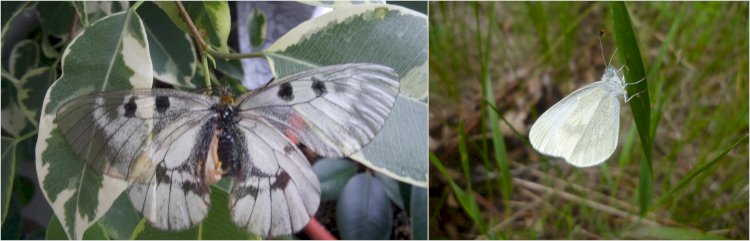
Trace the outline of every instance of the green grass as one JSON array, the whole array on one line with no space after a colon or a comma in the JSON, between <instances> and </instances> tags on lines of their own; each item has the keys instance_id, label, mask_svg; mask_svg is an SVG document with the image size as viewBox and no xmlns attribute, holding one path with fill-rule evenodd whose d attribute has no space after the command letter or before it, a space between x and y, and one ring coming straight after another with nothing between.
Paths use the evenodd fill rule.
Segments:
<instances>
[{"instance_id":1,"label":"green grass","mask_svg":"<svg viewBox=\"0 0 750 241\"><path fill-rule=\"evenodd\" d=\"M430 238L472 239L477 238L538 239L651 238L665 239L686 237L748 239L748 63L748 2L536 3L506 2L499 3L431 2L430 7L430 55L431 161L439 160L443 171L431 171L430 214ZM603 35L604 53L608 59L615 48L619 49L614 65L620 66L627 62L626 81L635 82L646 76L646 81L628 88L630 94L645 90L641 96L622 106L619 148L604 165L583 169L574 168L557 159L545 157L535 152L528 143L528 129L541 113L570 92L601 77L604 68L597 38L601 28L607 32Z\"/></svg>"}]
</instances>

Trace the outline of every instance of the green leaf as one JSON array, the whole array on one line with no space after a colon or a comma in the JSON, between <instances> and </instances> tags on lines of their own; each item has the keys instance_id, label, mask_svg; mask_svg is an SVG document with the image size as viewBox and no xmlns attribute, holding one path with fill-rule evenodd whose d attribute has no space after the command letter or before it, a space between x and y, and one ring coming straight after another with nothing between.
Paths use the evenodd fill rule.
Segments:
<instances>
[{"instance_id":1,"label":"green leaf","mask_svg":"<svg viewBox=\"0 0 750 241\"><path fill-rule=\"evenodd\" d=\"M190 82L196 72L196 68L198 61L196 56L193 42L188 33L180 31L164 12L159 9L154 3L149 2L145 2L137 10L139 16L142 16L148 38L149 48L153 66L154 77L159 80L180 87L192 89L197 87Z\"/></svg>"},{"instance_id":2,"label":"green leaf","mask_svg":"<svg viewBox=\"0 0 750 241\"><path fill-rule=\"evenodd\" d=\"M427 45L427 20L425 15L398 6L365 4L361 5L340 7L322 16L302 23L283 36L264 52L270 64L275 77L280 78L300 71L322 66L347 63L375 63L394 68L401 78L400 87L400 95L388 120L373 141L359 152L349 157L370 168L376 170L400 181L420 186L427 186L427 162L426 158L427 144L425 140L427 120Z\"/></svg>"},{"instance_id":3,"label":"green leaf","mask_svg":"<svg viewBox=\"0 0 750 241\"><path fill-rule=\"evenodd\" d=\"M405 209L405 205L404 200L400 192L399 183L395 180L382 173L376 172L374 176L382 182L385 189L386 193L392 202L401 209Z\"/></svg>"},{"instance_id":4,"label":"green leaf","mask_svg":"<svg viewBox=\"0 0 750 241\"><path fill-rule=\"evenodd\" d=\"M633 116L641 141L645 158L641 163L640 178L638 182L638 197L640 201L641 215L647 213L653 190L653 180L651 164L651 147L653 142L653 138L650 134L651 127L649 122L651 115L648 88L648 79L637 84L628 86L628 97L639 93L637 97L630 100L630 107L633 111ZM620 59L627 67L625 70L625 82L632 83L643 79L646 75L643 65L643 61L637 39L630 20L630 15L624 2L612 2L610 6L612 7L612 20L614 21L615 35L617 39L617 46L620 51Z\"/></svg>"},{"instance_id":5,"label":"green leaf","mask_svg":"<svg viewBox=\"0 0 750 241\"><path fill-rule=\"evenodd\" d=\"M175 232L164 231L151 227L146 220L141 221L133 234L132 239L186 239L193 240L216 239L230 240L247 239L259 239L260 237L249 234L243 229L238 228L231 220L229 206L229 194L225 191L215 186L211 186L211 204L207 217L197 226L187 230Z\"/></svg>"},{"instance_id":6,"label":"green leaf","mask_svg":"<svg viewBox=\"0 0 750 241\"><path fill-rule=\"evenodd\" d=\"M428 193L426 188L412 187L411 196L410 211L411 209L410 218L412 226L412 239L417 240L428 240L428 204Z\"/></svg>"},{"instance_id":7,"label":"green leaf","mask_svg":"<svg viewBox=\"0 0 750 241\"><path fill-rule=\"evenodd\" d=\"M336 159L324 158L317 161L312 167L320 182L321 197L321 201L328 201L337 199L341 191L344 186L357 171L357 169L351 162L344 159Z\"/></svg>"},{"instance_id":8,"label":"green leaf","mask_svg":"<svg viewBox=\"0 0 750 241\"><path fill-rule=\"evenodd\" d=\"M67 36L70 32L74 16L76 13L75 9L70 2L60 1L44 1L37 4L36 8L39 13L41 26L45 33L58 36Z\"/></svg>"},{"instance_id":9,"label":"green leaf","mask_svg":"<svg viewBox=\"0 0 750 241\"><path fill-rule=\"evenodd\" d=\"M0 185L2 189L0 190L2 197L1 196L2 208L2 222L4 222L7 215L10 202L11 194L15 178L15 166L16 162L15 157L15 143L13 139L5 137L2 137L1 148L0 148L2 156L1 156L0 160L2 163L2 173L0 177L2 180Z\"/></svg>"},{"instance_id":10,"label":"green leaf","mask_svg":"<svg viewBox=\"0 0 750 241\"><path fill-rule=\"evenodd\" d=\"M259 48L265 42L266 38L266 29L267 27L265 14L264 14L256 8L254 8L253 12L248 15L247 22L248 28L248 32L250 36L250 40L251 46L255 48Z\"/></svg>"},{"instance_id":11,"label":"green leaf","mask_svg":"<svg viewBox=\"0 0 750 241\"><path fill-rule=\"evenodd\" d=\"M5 32L5 28L15 15L20 12L24 10L29 3L28 2L14 1L3 1L1 4L2 7L0 9L1 13L0 16L2 16L1 22L3 30L3 34Z\"/></svg>"},{"instance_id":12,"label":"green leaf","mask_svg":"<svg viewBox=\"0 0 750 241\"><path fill-rule=\"evenodd\" d=\"M242 82L244 78L244 72L242 68L242 65L239 59L230 59L216 58L216 69L224 75L238 82Z\"/></svg>"},{"instance_id":13,"label":"green leaf","mask_svg":"<svg viewBox=\"0 0 750 241\"><path fill-rule=\"evenodd\" d=\"M123 192L114 202L111 207L104 216L100 219L98 223L111 239L129 239L136 227L142 219L141 216L133 206L128 196L127 192Z\"/></svg>"},{"instance_id":14,"label":"green leaf","mask_svg":"<svg viewBox=\"0 0 750 241\"><path fill-rule=\"evenodd\" d=\"M337 226L342 239L386 239L390 238L393 219L393 210L389 199L383 187L382 183L371 175L366 173L361 173L351 178L342 191L337 203L336 220Z\"/></svg>"},{"instance_id":15,"label":"green leaf","mask_svg":"<svg viewBox=\"0 0 750 241\"><path fill-rule=\"evenodd\" d=\"M50 88L46 95L42 111L36 148L36 170L43 193L63 226L68 238L81 239L85 230L105 214L114 201L126 187L126 182L102 175L90 169L72 152L53 121L57 110L60 105L77 96L99 91L150 87L153 77L145 31L139 16L133 12L129 11L108 16L93 24L71 42L65 52L62 62L62 75Z\"/></svg>"},{"instance_id":16,"label":"green leaf","mask_svg":"<svg viewBox=\"0 0 750 241\"><path fill-rule=\"evenodd\" d=\"M224 1L219 1L215 2L182 2L187 12L201 36L203 37L207 44L219 49L223 52L228 52L227 40L231 29L231 17L228 3ZM190 33L188 26L180 15L177 7L174 2L155 2L170 18L175 24L179 28L186 33Z\"/></svg>"},{"instance_id":17,"label":"green leaf","mask_svg":"<svg viewBox=\"0 0 750 241\"><path fill-rule=\"evenodd\" d=\"M49 222L47 225L47 232L44 237L48 240L57 240L68 239L68 237L65 233L65 229L57 218L53 215L49 220Z\"/></svg>"},{"instance_id":18,"label":"green leaf","mask_svg":"<svg viewBox=\"0 0 750 241\"><path fill-rule=\"evenodd\" d=\"M10 199L10 203L7 216L2 225L2 229L0 233L0 237L4 240L15 239L20 239L22 234L23 226L23 220L21 211L23 207L19 199L14 196Z\"/></svg>"},{"instance_id":19,"label":"green leaf","mask_svg":"<svg viewBox=\"0 0 750 241\"><path fill-rule=\"evenodd\" d=\"M39 64L40 54L39 47L33 40L26 39L17 43L12 49L8 60L9 60L8 68L11 75L17 78L19 78L25 74L32 69L36 68Z\"/></svg>"}]
</instances>

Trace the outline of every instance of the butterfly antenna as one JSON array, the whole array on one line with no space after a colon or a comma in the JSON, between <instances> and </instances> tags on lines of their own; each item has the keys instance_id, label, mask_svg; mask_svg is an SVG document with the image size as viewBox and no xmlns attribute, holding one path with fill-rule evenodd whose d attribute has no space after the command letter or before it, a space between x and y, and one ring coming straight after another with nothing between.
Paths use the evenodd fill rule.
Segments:
<instances>
[{"instance_id":1,"label":"butterfly antenna","mask_svg":"<svg viewBox=\"0 0 750 241\"><path fill-rule=\"evenodd\" d=\"M601 53L604 63L608 63L606 61L606 57L604 55L603 50L602 39L602 35L605 33L604 28L601 28L600 30L599 39L600 49ZM611 59L610 62L611 64ZM608 64L607 66L609 66Z\"/></svg>"}]
</instances>

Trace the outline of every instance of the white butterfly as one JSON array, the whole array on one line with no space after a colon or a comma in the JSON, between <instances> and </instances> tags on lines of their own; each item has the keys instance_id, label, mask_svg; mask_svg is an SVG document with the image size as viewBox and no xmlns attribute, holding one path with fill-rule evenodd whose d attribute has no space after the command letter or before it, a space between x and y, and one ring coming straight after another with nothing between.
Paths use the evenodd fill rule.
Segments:
<instances>
[{"instance_id":1,"label":"white butterfly","mask_svg":"<svg viewBox=\"0 0 750 241\"><path fill-rule=\"evenodd\" d=\"M278 236L294 233L305 227L318 208L320 200L320 184L308 161L296 145L298 141L322 156L341 157L353 154L371 141L389 116L399 91L399 78L392 68L374 64L344 64L313 69L280 79L258 90L246 93L235 100L229 95L219 97L196 94L169 89L145 89L97 93L76 98L64 104L57 112L56 120L63 135L75 153L92 168L110 176L130 181L129 193L133 206L155 227L166 230L182 230L195 226L206 217L210 203L209 186L226 175L234 178L229 203L233 222L247 231L265 236Z\"/></svg>"},{"instance_id":2,"label":"white butterfly","mask_svg":"<svg viewBox=\"0 0 750 241\"><path fill-rule=\"evenodd\" d=\"M584 86L571 93L542 114L532 126L529 133L530 144L538 151L549 156L564 158L568 163L578 167L587 167L597 165L607 160L614 152L618 143L620 103L618 98L622 97L627 102L638 94L626 98L625 86L641 82L627 83L618 74L623 68L617 69L608 64L601 80Z\"/></svg>"}]
</instances>

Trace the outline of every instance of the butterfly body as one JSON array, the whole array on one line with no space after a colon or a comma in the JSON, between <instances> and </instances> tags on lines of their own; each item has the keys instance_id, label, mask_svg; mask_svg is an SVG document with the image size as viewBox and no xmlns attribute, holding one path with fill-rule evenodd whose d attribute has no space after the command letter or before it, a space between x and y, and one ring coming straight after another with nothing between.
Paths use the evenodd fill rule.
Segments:
<instances>
[{"instance_id":1,"label":"butterfly body","mask_svg":"<svg viewBox=\"0 0 750 241\"><path fill-rule=\"evenodd\" d=\"M206 217L210 203L209 186L224 177L232 177L234 181L230 193L229 204L233 222L250 232L273 237L292 233L303 229L317 209L320 201L320 184L309 163L295 144L301 143L324 157L343 157L354 153L372 140L388 118L398 93L398 75L389 67L373 64L346 64L318 68L281 78L260 89L243 94L236 99L228 93L219 97L167 89L126 90L91 94L75 98L59 107L56 119L61 132L75 154L90 167L106 175L129 181L128 192L134 207L155 227L167 230L183 230L194 226Z\"/></svg>"}]
</instances>

